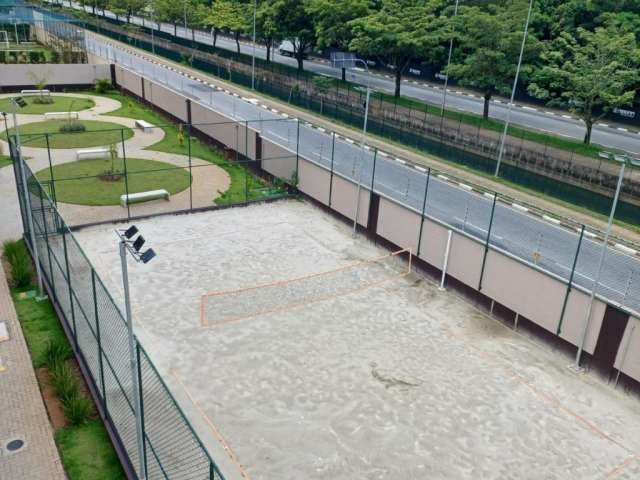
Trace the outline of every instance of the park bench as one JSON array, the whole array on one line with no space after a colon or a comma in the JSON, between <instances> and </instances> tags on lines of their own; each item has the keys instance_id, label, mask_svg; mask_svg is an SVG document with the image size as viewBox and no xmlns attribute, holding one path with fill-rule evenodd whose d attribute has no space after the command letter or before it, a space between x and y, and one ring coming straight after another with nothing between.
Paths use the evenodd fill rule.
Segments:
<instances>
[{"instance_id":1,"label":"park bench","mask_svg":"<svg viewBox=\"0 0 640 480\"><path fill-rule=\"evenodd\" d=\"M26 90L21 90L21 94L24 96L46 95L49 96L51 92L47 89L24 89Z\"/></svg>"},{"instance_id":2,"label":"park bench","mask_svg":"<svg viewBox=\"0 0 640 480\"><path fill-rule=\"evenodd\" d=\"M67 119L76 119L76 121L79 117L79 113L77 112L45 112L44 116L46 120Z\"/></svg>"},{"instance_id":3,"label":"park bench","mask_svg":"<svg viewBox=\"0 0 640 480\"><path fill-rule=\"evenodd\" d=\"M148 122L144 120L135 120L135 126L140 129L144 132L150 132L154 127L153 125Z\"/></svg>"},{"instance_id":4,"label":"park bench","mask_svg":"<svg viewBox=\"0 0 640 480\"><path fill-rule=\"evenodd\" d=\"M106 147L97 147L99 148L82 149L76 150L76 158L79 160L86 159L90 159L101 158L110 156L110 149Z\"/></svg>"},{"instance_id":5,"label":"park bench","mask_svg":"<svg viewBox=\"0 0 640 480\"><path fill-rule=\"evenodd\" d=\"M143 202L152 200L161 199L169 200L169 192L163 189L157 190L142 192L127 194L120 195L120 203L122 207L135 203Z\"/></svg>"}]
</instances>

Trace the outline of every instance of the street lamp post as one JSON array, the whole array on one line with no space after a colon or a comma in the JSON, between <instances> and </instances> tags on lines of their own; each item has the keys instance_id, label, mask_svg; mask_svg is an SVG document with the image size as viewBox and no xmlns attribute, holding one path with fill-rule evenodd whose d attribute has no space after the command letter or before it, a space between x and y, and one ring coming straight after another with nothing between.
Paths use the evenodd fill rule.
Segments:
<instances>
[{"instance_id":1,"label":"street lamp post","mask_svg":"<svg viewBox=\"0 0 640 480\"><path fill-rule=\"evenodd\" d=\"M22 186L25 202L25 208L27 216L27 220L29 225L29 234L36 267L39 294L35 299L39 301L47 298L44 292L39 256L36 240L32 213L30 196L27 184L26 175L26 163L22 155L19 128L17 117L17 106L21 107L26 106L26 102L20 97L13 97L11 100L13 124L15 129L16 149L21 177Z\"/></svg>"},{"instance_id":2,"label":"street lamp post","mask_svg":"<svg viewBox=\"0 0 640 480\"><path fill-rule=\"evenodd\" d=\"M582 333L575 360L575 368L580 369L580 362L591 320L595 297L600 280L603 268L613 221L619 198L624 176L625 169L628 164L640 165L640 162L634 161L626 155L615 155L604 152L609 158L621 162L617 185L603 241L603 245L599 259L597 270L590 296L588 307L584 322Z\"/></svg>"},{"instance_id":3,"label":"street lamp post","mask_svg":"<svg viewBox=\"0 0 640 480\"><path fill-rule=\"evenodd\" d=\"M257 4L257 0L254 0L253 21L253 25L252 48L252 68L251 89L254 90L255 88L255 66L256 44L256 26Z\"/></svg>"},{"instance_id":4,"label":"street lamp post","mask_svg":"<svg viewBox=\"0 0 640 480\"><path fill-rule=\"evenodd\" d=\"M127 252L133 257L136 262L148 263L155 255L154 249L149 249L142 253L139 252L145 241L141 234L134 240L131 238L138 233L138 229L134 226L130 226L127 230L116 230L115 232L119 239L119 254L120 256L124 291L125 313L127 326L128 340L132 386L132 397L134 400L134 414L136 422L136 435L138 452L140 479L147 479L147 474L146 469L143 436L140 389L138 374L138 368L135 343L136 341L133 330L130 294L127 261Z\"/></svg>"},{"instance_id":5,"label":"street lamp post","mask_svg":"<svg viewBox=\"0 0 640 480\"><path fill-rule=\"evenodd\" d=\"M498 178L501 163L504 151L504 148L512 109L522 61L527 35L533 4L533 0L530 0L523 36L516 72L509 104L507 110L507 115L502 135L498 158L495 171L494 176Z\"/></svg>"},{"instance_id":6,"label":"street lamp post","mask_svg":"<svg viewBox=\"0 0 640 480\"><path fill-rule=\"evenodd\" d=\"M445 78L443 98L441 110L441 116L444 116L445 106L447 94L448 83L449 75L448 71L450 66L452 56L453 42L454 42L453 33L449 43L448 59L447 66L447 72ZM455 18L457 15L459 3L459 0L456 0L455 4L454 13L453 17Z\"/></svg>"}]
</instances>

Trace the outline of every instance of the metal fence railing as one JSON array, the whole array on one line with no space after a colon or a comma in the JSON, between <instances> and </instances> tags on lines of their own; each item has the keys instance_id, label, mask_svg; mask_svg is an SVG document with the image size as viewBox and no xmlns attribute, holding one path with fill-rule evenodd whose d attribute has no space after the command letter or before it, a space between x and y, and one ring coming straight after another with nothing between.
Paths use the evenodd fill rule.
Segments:
<instances>
[{"instance_id":1,"label":"metal fence railing","mask_svg":"<svg viewBox=\"0 0 640 480\"><path fill-rule=\"evenodd\" d=\"M15 147L11 149L25 237L32 252L37 253L51 299L62 314L61 319L70 335L76 356L89 374L87 379L96 395L95 399L115 435L121 451L125 452L130 464L139 476L139 463L133 402L131 366L129 362L127 328L123 315L62 217L50 197L29 167L16 159ZM144 465L149 479L224 479L216 463L206 450L142 346L136 339L136 351L138 359L138 382L142 412ZM27 209L31 210L36 244L31 243ZM26 177L28 193L23 190L20 179L23 172Z\"/></svg>"}]
</instances>

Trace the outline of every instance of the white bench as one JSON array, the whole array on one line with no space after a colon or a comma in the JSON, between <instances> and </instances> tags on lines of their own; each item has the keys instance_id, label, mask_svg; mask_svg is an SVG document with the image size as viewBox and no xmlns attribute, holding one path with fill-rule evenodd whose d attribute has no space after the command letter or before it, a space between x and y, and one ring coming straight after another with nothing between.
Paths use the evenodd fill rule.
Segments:
<instances>
[{"instance_id":1,"label":"white bench","mask_svg":"<svg viewBox=\"0 0 640 480\"><path fill-rule=\"evenodd\" d=\"M148 122L144 120L135 120L135 126L140 129L144 132L150 132L154 127L153 125Z\"/></svg>"},{"instance_id":2,"label":"white bench","mask_svg":"<svg viewBox=\"0 0 640 480\"><path fill-rule=\"evenodd\" d=\"M76 119L76 121L79 117L79 112L46 112L45 111L44 116L46 120L67 119Z\"/></svg>"},{"instance_id":3,"label":"white bench","mask_svg":"<svg viewBox=\"0 0 640 480\"><path fill-rule=\"evenodd\" d=\"M120 199L120 203L123 208L133 203L137 203L142 202L159 199L164 199L168 201L170 196L168 191L161 189L157 190L142 192L121 195Z\"/></svg>"},{"instance_id":4,"label":"white bench","mask_svg":"<svg viewBox=\"0 0 640 480\"><path fill-rule=\"evenodd\" d=\"M38 90L40 89L34 89L28 90L30 89L24 89L26 90L21 90L21 94L25 96L45 95L50 96L50 91L47 89Z\"/></svg>"},{"instance_id":5,"label":"white bench","mask_svg":"<svg viewBox=\"0 0 640 480\"><path fill-rule=\"evenodd\" d=\"M106 147L100 147L98 148L82 149L76 150L76 156L77 160L101 158L110 156L110 149Z\"/></svg>"}]
</instances>

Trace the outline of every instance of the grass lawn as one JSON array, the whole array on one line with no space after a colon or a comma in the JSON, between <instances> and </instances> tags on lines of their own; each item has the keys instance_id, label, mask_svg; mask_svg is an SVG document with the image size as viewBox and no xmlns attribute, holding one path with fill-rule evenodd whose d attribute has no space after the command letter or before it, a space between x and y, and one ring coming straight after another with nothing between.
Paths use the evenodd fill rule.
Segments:
<instances>
[{"instance_id":1,"label":"grass lawn","mask_svg":"<svg viewBox=\"0 0 640 480\"><path fill-rule=\"evenodd\" d=\"M112 165L111 159L101 159L85 160L58 165L53 167L53 176L56 180L55 184L56 198L60 202L73 204L102 206L109 205L119 205L121 195L126 193L126 186L131 193L160 189L166 189L171 195L187 189L190 183L190 176L188 171L163 162L142 159L126 158L128 176L126 185L124 177L124 163L122 159L115 159ZM46 168L35 174L40 181L47 181L51 179L50 170ZM116 180L108 180L97 177L113 169L118 175Z\"/></svg>"},{"instance_id":2,"label":"grass lawn","mask_svg":"<svg viewBox=\"0 0 640 480\"><path fill-rule=\"evenodd\" d=\"M114 480L126 478L103 425L100 420L93 420L83 425L67 427L56 432L55 439L62 454L62 460L66 473L71 480Z\"/></svg>"},{"instance_id":3,"label":"grass lawn","mask_svg":"<svg viewBox=\"0 0 640 480\"><path fill-rule=\"evenodd\" d=\"M51 104L38 104L33 102L36 97L23 97L28 105L18 110L19 114L42 114L48 112L62 112L86 110L95 106L95 104L92 100L78 97L69 97L65 96L51 95L55 102ZM6 112L11 111L10 98L0 98L0 111Z\"/></svg>"},{"instance_id":4,"label":"grass lawn","mask_svg":"<svg viewBox=\"0 0 640 480\"><path fill-rule=\"evenodd\" d=\"M0 155L0 168L10 165L11 165L12 162L10 157L5 155Z\"/></svg>"},{"instance_id":5,"label":"grass lawn","mask_svg":"<svg viewBox=\"0 0 640 480\"><path fill-rule=\"evenodd\" d=\"M230 163L218 152L195 138L191 138L191 155L221 167L230 175L231 183L230 188L219 197L215 199L215 204L222 205L237 203L245 200L245 195L250 200L264 198L265 194L259 190L268 186L264 182L242 166ZM189 150L188 143L186 137L182 146L178 140L178 129L167 121L163 116L131 99L116 93L110 93L104 95L122 102L122 108L109 113L109 115L138 119L143 119L155 125L161 125L165 133L165 137L159 142L146 148L150 150L187 155Z\"/></svg>"},{"instance_id":6,"label":"grass lawn","mask_svg":"<svg viewBox=\"0 0 640 480\"><path fill-rule=\"evenodd\" d=\"M43 134L50 133L49 142L51 148L79 148L97 146L107 146L121 141L123 135L125 140L133 136L133 131L129 128L114 123L89 120L79 121L86 126L86 132L70 133L59 133L59 128L67 122L66 120L52 120L25 124L19 127L23 147L46 147L46 140ZM1 133L0 138L6 139L6 133ZM14 129L9 129L9 135L14 135Z\"/></svg>"}]
</instances>

